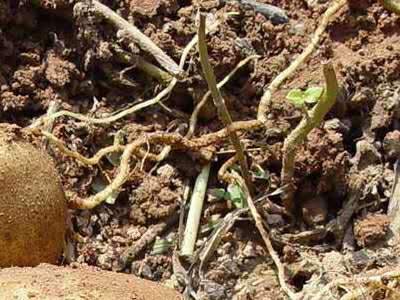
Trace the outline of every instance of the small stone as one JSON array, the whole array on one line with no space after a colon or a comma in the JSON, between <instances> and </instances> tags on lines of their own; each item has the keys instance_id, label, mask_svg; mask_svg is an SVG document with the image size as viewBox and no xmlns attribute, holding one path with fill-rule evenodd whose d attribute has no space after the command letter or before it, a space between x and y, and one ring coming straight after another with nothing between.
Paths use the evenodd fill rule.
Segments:
<instances>
[{"instance_id":1,"label":"small stone","mask_svg":"<svg viewBox=\"0 0 400 300\"><path fill-rule=\"evenodd\" d=\"M140 275L144 278L149 279L153 279L153 274L149 265L145 264L144 263L141 267L140 271Z\"/></svg>"},{"instance_id":2,"label":"small stone","mask_svg":"<svg viewBox=\"0 0 400 300\"><path fill-rule=\"evenodd\" d=\"M97 265L104 270L110 270L112 266L112 261L110 255L107 253L103 253L105 254L100 254L97 259Z\"/></svg>"},{"instance_id":3,"label":"small stone","mask_svg":"<svg viewBox=\"0 0 400 300\"><path fill-rule=\"evenodd\" d=\"M227 299L227 292L225 287L224 286L212 281L206 281L204 284L204 295L200 295L200 299L219 300Z\"/></svg>"},{"instance_id":4,"label":"small stone","mask_svg":"<svg viewBox=\"0 0 400 300\"><path fill-rule=\"evenodd\" d=\"M305 27L304 23L297 23L293 25L289 30L289 32L295 35L304 36L305 32Z\"/></svg>"}]
</instances>

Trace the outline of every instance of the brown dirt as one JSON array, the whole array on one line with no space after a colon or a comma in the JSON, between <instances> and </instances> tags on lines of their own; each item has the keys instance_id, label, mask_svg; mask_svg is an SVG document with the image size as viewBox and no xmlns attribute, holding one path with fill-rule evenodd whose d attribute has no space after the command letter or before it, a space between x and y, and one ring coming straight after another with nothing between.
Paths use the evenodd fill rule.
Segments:
<instances>
[{"instance_id":1,"label":"brown dirt","mask_svg":"<svg viewBox=\"0 0 400 300\"><path fill-rule=\"evenodd\" d=\"M354 226L354 234L357 244L361 247L369 246L380 241L384 240L384 238L387 233L390 222L390 218L386 215L380 214L370 214L365 217L357 221Z\"/></svg>"},{"instance_id":2,"label":"brown dirt","mask_svg":"<svg viewBox=\"0 0 400 300\"><path fill-rule=\"evenodd\" d=\"M324 84L321 62L332 59L341 88L340 97L322 125L314 129L297 151L294 180L298 207L296 222L291 223L277 212L262 211L272 233L275 248L289 269L287 279L297 292L309 287L306 282L324 266L326 274L336 273L336 260L343 262L336 275L351 277L362 271L397 265L396 246L386 245L383 237L386 231L385 216L394 178L393 165L399 155L400 77L400 16L390 12L377 1L352 1L336 14L324 34L322 43L309 59L274 93L265 128L241 133L240 137L247 147L252 171L263 169L268 179L254 178L258 196L280 187L283 141L297 125L304 114L285 99L291 89ZM59 102L60 108L98 118L104 117L155 96L165 85L117 57L114 45L159 66L155 59L130 40L119 38L115 29L98 16L72 17L72 7L77 1L58 0L0 1L0 121L27 126L46 112L51 101ZM251 54L259 54L261 58L241 69L221 90L234 121L255 119L260 99L267 85L296 58L309 43L323 13L333 1L294 1L258 0L279 7L287 12L289 23L277 25L260 13L235 1L135 1L103 1L105 4L135 25L174 60L178 62L184 48L196 32L196 15L198 8L214 16L235 12L207 40L210 59L218 81L227 75L239 61ZM72 262L97 266L103 269L131 273L160 282L170 280L173 273L171 251L150 256L152 241L144 246L130 263L121 263L121 254L142 242L141 237L156 225L165 223L178 214L187 179L191 187L204 162L190 152L172 151L166 160L156 163L149 160L132 159L131 175L113 204L103 204L92 210L71 210L74 230L84 238L72 243ZM75 151L88 156L111 144L117 131L122 134L123 143L129 143L151 132L175 132L185 135L188 125L188 118L207 90L197 52L193 49L185 66L187 75L163 102L170 110L155 104L111 124L96 125L64 117L55 121L53 133ZM274 277L272 263L261 239L250 221L237 223L224 237L219 249L209 262L205 276L207 284L199 289L208 299L283 299L284 295ZM94 183L100 181L104 186L116 175L119 155L105 158L96 166L87 167L62 154L53 146L48 150L55 159L67 195L89 196L95 192ZM194 136L199 137L223 128L211 100L201 112ZM217 178L217 170L232 154L232 147L227 139L213 146L214 155L209 188L226 188ZM359 199L340 234L321 234L324 228L342 214L353 197ZM222 217L234 207L232 202L206 202L203 225L212 217ZM177 240L177 227L175 223L162 236ZM158 154L164 148L160 145L146 145L143 150ZM345 290L332 290L332 299L340 298ZM281 206L280 198L273 195L270 200ZM199 278L194 278L194 287L198 288ZM364 259L363 250L368 251L369 259ZM205 235L198 244L204 243Z\"/></svg>"},{"instance_id":3,"label":"brown dirt","mask_svg":"<svg viewBox=\"0 0 400 300\"><path fill-rule=\"evenodd\" d=\"M104 300L108 299L135 300L154 300L158 299L175 300L183 299L183 297L173 290L155 283L132 276L111 272L103 271L97 268L91 267L80 267L76 269L68 267L60 267L44 264L42 264L35 268L9 268L0 270L0 284L1 292L0 299L40 299L45 300L68 299L74 300L93 299Z\"/></svg>"}]
</instances>

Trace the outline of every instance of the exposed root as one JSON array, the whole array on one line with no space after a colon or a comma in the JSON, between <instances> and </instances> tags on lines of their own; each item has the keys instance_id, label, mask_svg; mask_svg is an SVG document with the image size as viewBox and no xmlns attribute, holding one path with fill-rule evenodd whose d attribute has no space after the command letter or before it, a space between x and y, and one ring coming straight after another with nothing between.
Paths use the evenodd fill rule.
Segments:
<instances>
[{"instance_id":1,"label":"exposed root","mask_svg":"<svg viewBox=\"0 0 400 300\"><path fill-rule=\"evenodd\" d=\"M218 172L218 178L219 180L228 184L231 183L234 179L228 171L228 169L232 167L237 161L238 160L237 155L236 155L225 161L225 162L220 168Z\"/></svg>"},{"instance_id":2,"label":"exposed root","mask_svg":"<svg viewBox=\"0 0 400 300\"><path fill-rule=\"evenodd\" d=\"M195 143L191 142L176 134L155 133L141 138L130 144L126 145L122 155L118 173L111 183L103 190L94 195L84 199L81 198L76 195L70 199L70 207L82 209L90 209L95 207L105 201L109 195L121 188L121 187L128 179L130 172L130 163L132 155L137 148L148 143L160 143L172 144L179 149L199 149Z\"/></svg>"},{"instance_id":3,"label":"exposed root","mask_svg":"<svg viewBox=\"0 0 400 300\"><path fill-rule=\"evenodd\" d=\"M201 137L193 139L194 142L206 145L211 145L215 143L218 144L225 138L229 136L229 131L228 133L227 127L216 132L203 135ZM238 131L248 131L263 128L263 124L260 121L256 120L251 120L247 121L238 121L231 124L230 129L231 130L235 132Z\"/></svg>"},{"instance_id":4,"label":"exposed root","mask_svg":"<svg viewBox=\"0 0 400 300\"><path fill-rule=\"evenodd\" d=\"M130 173L130 161L133 154L155 160L159 160L162 153L158 156L144 151L140 147L147 144L161 144L168 145L177 150L182 150L196 152L198 157L206 161L210 161L214 153L205 147L223 142L228 135L228 133L226 129L191 140L184 138L178 134L170 133L153 133L145 136L128 145L124 146L117 143L111 146L99 150L92 158L88 158L74 151L68 149L61 140L50 133L36 128L31 130L32 133L42 135L55 145L58 149L66 155L74 158L87 165L94 165L98 163L102 157L110 153L118 151L123 151L118 174L110 184L105 189L93 196L84 199L74 196L70 203L71 208L90 209L100 204L110 195L124 184L128 178ZM231 129L235 131L255 128L261 124L255 121L243 121L232 123Z\"/></svg>"},{"instance_id":5,"label":"exposed root","mask_svg":"<svg viewBox=\"0 0 400 300\"><path fill-rule=\"evenodd\" d=\"M32 133L42 135L55 146L59 149L59 151L68 156L74 158L82 163L86 165L94 165L98 164L101 159L106 155L115 152L120 152L124 150L126 146L120 145L114 145L106 147L100 150L92 157L88 158L75 151L70 150L65 146L63 141L59 139L52 134L48 132L43 130L36 129L31 131Z\"/></svg>"}]
</instances>

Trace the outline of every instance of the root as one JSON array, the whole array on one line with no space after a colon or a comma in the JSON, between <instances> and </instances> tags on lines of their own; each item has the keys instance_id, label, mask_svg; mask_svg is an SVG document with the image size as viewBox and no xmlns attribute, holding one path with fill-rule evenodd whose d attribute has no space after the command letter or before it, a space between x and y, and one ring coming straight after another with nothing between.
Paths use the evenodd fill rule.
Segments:
<instances>
[{"instance_id":1,"label":"root","mask_svg":"<svg viewBox=\"0 0 400 300\"><path fill-rule=\"evenodd\" d=\"M117 143L111 146L99 150L92 158L88 158L74 151L68 149L61 140L50 133L36 128L30 130L34 134L44 136L52 143L63 153L68 156L76 159L84 164L91 165L95 165L106 155L113 152L119 152L123 151L121 162L118 173L112 182L105 189L93 196L83 199L75 195L70 202L70 208L90 209L95 207L103 202L110 195L124 184L128 178L130 173L130 164L131 156L135 154L139 156L154 160L159 160L164 154L162 153L158 156L144 151L140 147L147 144L161 144L168 145L177 150L182 150L195 152L199 158L205 161L210 161L214 153L205 147L223 142L228 135L227 129L223 129L217 132L192 140L186 139L178 134L170 133L153 133L145 136L128 145L121 145ZM238 131L236 130L251 129L261 124L259 122L251 121L243 121L241 122L232 123L231 130Z\"/></svg>"},{"instance_id":2,"label":"root","mask_svg":"<svg viewBox=\"0 0 400 300\"><path fill-rule=\"evenodd\" d=\"M218 179L222 182L224 182L228 184L233 182L234 180L234 179L228 171L228 169L232 167L237 161L238 159L236 155L225 161L225 162L220 168L218 172Z\"/></svg>"}]
</instances>

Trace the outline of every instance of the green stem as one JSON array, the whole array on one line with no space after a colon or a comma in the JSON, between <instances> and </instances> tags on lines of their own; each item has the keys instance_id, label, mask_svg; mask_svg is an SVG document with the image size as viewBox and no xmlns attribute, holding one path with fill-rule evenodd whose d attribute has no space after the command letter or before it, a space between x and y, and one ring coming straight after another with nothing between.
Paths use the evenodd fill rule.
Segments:
<instances>
[{"instance_id":1,"label":"green stem","mask_svg":"<svg viewBox=\"0 0 400 300\"><path fill-rule=\"evenodd\" d=\"M288 189L282 194L282 198L285 209L291 215L296 204L293 201L294 193L293 180L296 151L306 138L309 132L320 124L326 115L335 103L338 93L339 88L334 69L331 63L323 64L323 69L326 85L324 94L310 113L308 118L304 117L299 124L290 134L285 140L283 148L283 163L281 175L281 182L282 186L287 185Z\"/></svg>"},{"instance_id":2,"label":"green stem","mask_svg":"<svg viewBox=\"0 0 400 300\"><path fill-rule=\"evenodd\" d=\"M399 15L400 15L400 1L396 0L380 0L381 4L387 9Z\"/></svg>"},{"instance_id":3,"label":"green stem","mask_svg":"<svg viewBox=\"0 0 400 300\"><path fill-rule=\"evenodd\" d=\"M186 257L190 259L193 255L199 227L204 199L207 187L210 169L210 164L205 165L201 172L197 177L190 203L190 206L184 235L182 244L181 255Z\"/></svg>"}]
</instances>

